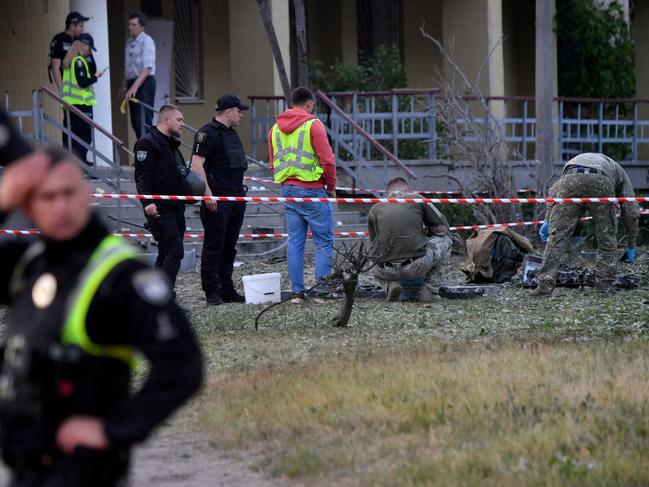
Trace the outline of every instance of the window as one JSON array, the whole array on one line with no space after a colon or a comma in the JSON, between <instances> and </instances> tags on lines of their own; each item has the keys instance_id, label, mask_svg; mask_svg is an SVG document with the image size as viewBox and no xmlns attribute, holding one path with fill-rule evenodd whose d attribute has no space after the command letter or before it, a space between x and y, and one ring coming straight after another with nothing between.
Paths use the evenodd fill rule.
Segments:
<instances>
[{"instance_id":1,"label":"window","mask_svg":"<svg viewBox=\"0 0 649 487\"><path fill-rule=\"evenodd\" d=\"M199 16L199 8L197 0L174 0L174 36L175 84L176 100L180 103L186 102L200 101L200 61L199 28L198 22Z\"/></svg>"}]
</instances>

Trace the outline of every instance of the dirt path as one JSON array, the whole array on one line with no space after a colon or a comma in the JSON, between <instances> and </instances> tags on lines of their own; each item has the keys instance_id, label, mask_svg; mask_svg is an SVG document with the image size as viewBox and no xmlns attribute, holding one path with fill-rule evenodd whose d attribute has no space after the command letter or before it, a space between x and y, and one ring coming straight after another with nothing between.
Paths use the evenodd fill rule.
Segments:
<instances>
[{"instance_id":1,"label":"dirt path","mask_svg":"<svg viewBox=\"0 0 649 487\"><path fill-rule=\"evenodd\" d=\"M191 432L179 431L174 428L162 430L148 441L136 449L131 478L131 487L165 487L169 486L188 487L283 487L285 483L279 480L270 480L249 469L247 465L227 457L210 446L201 435ZM8 485L8 473L4 467L0 467L0 485Z\"/></svg>"},{"instance_id":2,"label":"dirt path","mask_svg":"<svg viewBox=\"0 0 649 487\"><path fill-rule=\"evenodd\" d=\"M191 432L181 432L175 429L163 430L136 451L131 484L135 487L163 487L167 486L200 487L208 486L213 487L227 486L232 487L279 487L287 484L278 480L269 480L249 469L246 465L225 456L210 446L201 435Z\"/></svg>"}]
</instances>

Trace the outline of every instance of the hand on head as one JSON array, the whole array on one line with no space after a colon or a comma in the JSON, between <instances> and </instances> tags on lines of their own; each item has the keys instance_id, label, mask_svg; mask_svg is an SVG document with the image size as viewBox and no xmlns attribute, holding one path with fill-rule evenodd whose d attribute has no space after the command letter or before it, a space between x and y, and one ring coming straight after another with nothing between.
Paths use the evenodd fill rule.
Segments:
<instances>
[{"instance_id":1,"label":"hand on head","mask_svg":"<svg viewBox=\"0 0 649 487\"><path fill-rule=\"evenodd\" d=\"M7 168L0 183L0 207L1 211L23 210L41 231L45 237L54 240L68 240L75 237L86 225L90 217L91 210L90 206L91 198L90 189L84 178L84 174L78 163L72 155L60 147L50 146L38 151L14 163Z\"/></svg>"},{"instance_id":2,"label":"hand on head","mask_svg":"<svg viewBox=\"0 0 649 487\"><path fill-rule=\"evenodd\" d=\"M23 206L36 187L45 177L49 164L49 159L45 153L41 151L36 151L14 162L4 170L0 184L0 210L7 212Z\"/></svg>"}]
</instances>

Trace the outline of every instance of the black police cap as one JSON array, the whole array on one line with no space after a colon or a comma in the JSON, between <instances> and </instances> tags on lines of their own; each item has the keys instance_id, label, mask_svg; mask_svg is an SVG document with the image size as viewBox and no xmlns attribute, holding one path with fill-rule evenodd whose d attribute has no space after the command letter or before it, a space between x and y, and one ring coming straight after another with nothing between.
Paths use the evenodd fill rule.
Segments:
<instances>
[{"instance_id":1,"label":"black police cap","mask_svg":"<svg viewBox=\"0 0 649 487\"><path fill-rule=\"evenodd\" d=\"M238 108L241 110L248 110L249 106L242 104L239 98L235 96L231 95L224 95L217 100L216 107L216 111L221 111L226 110L232 108Z\"/></svg>"},{"instance_id":2,"label":"black police cap","mask_svg":"<svg viewBox=\"0 0 649 487\"><path fill-rule=\"evenodd\" d=\"M69 13L66 18L66 25L74 24L87 21L89 20L89 17L85 17L80 13L76 11L72 11L74 12Z\"/></svg>"},{"instance_id":3,"label":"black police cap","mask_svg":"<svg viewBox=\"0 0 649 487\"><path fill-rule=\"evenodd\" d=\"M89 44L93 51L97 51L95 47L94 46L94 40L92 36L87 33L83 33L79 36L78 40L84 43Z\"/></svg>"}]
</instances>

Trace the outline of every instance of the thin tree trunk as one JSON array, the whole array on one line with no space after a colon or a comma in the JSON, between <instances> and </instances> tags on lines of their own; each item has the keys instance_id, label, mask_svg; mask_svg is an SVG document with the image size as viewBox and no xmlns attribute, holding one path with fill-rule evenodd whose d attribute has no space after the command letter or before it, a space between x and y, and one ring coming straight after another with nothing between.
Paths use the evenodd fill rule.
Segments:
<instances>
[{"instance_id":1,"label":"thin tree trunk","mask_svg":"<svg viewBox=\"0 0 649 487\"><path fill-rule=\"evenodd\" d=\"M282 88L287 104L290 103L290 83L286 71L283 59L272 20L272 15L269 7L268 0L257 0L261 16L272 51L279 75Z\"/></svg>"},{"instance_id":2,"label":"thin tree trunk","mask_svg":"<svg viewBox=\"0 0 649 487\"><path fill-rule=\"evenodd\" d=\"M536 60L535 64L536 122L536 140L535 157L540 163L538 174L539 191L543 191L549 183L553 173L554 143L552 120L553 94L553 42L552 19L552 6L553 0L536 0Z\"/></svg>"},{"instance_id":3,"label":"thin tree trunk","mask_svg":"<svg viewBox=\"0 0 649 487\"><path fill-rule=\"evenodd\" d=\"M308 52L306 28L305 7L304 0L293 0L296 28L297 45L298 67L298 84L301 86L308 87L309 81L308 58Z\"/></svg>"},{"instance_id":4,"label":"thin tree trunk","mask_svg":"<svg viewBox=\"0 0 649 487\"><path fill-rule=\"evenodd\" d=\"M350 319L352 313L355 300L355 295L358 283L358 276L355 276L351 279L346 279L343 283L344 303L334 324L334 327L346 327Z\"/></svg>"}]
</instances>

